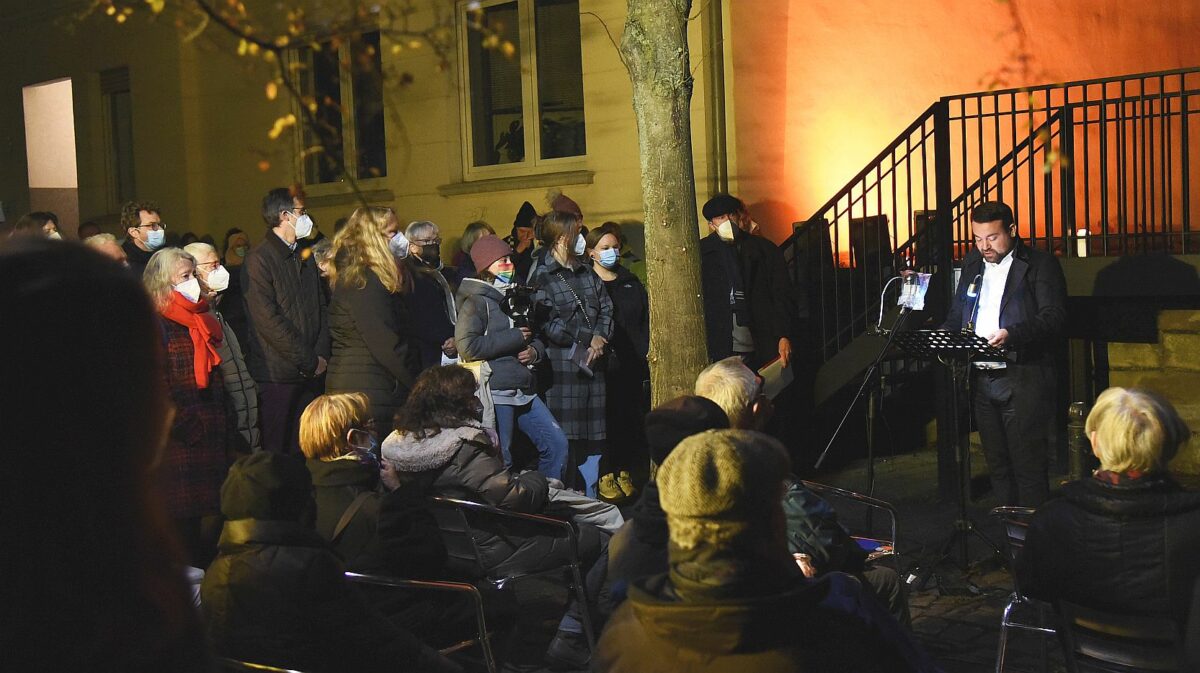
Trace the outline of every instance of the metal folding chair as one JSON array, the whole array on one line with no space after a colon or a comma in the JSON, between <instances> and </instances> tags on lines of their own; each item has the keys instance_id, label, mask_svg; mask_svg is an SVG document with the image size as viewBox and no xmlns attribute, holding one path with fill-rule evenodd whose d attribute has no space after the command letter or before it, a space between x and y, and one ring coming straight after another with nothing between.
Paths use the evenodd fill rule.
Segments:
<instances>
[{"instance_id":1,"label":"metal folding chair","mask_svg":"<svg viewBox=\"0 0 1200 673\"><path fill-rule=\"evenodd\" d=\"M1026 597L1021 591L1015 571L1015 558L1024 545L1030 519L1035 511L1031 508L1002 506L991 510L991 515L999 519L1005 527L1005 558L1013 583L1014 589L1003 612L996 663L996 673L1003 671L1010 628L1039 633L1044 636L1056 634L1056 629L1047 625L1047 615L1051 613L1050 605L1042 601ZM1036 621L1025 621L1015 618L1019 612L1033 612L1036 616ZM1041 644L1042 664L1043 671L1047 666L1047 652L1044 637Z\"/></svg>"},{"instance_id":2,"label":"metal folding chair","mask_svg":"<svg viewBox=\"0 0 1200 673\"><path fill-rule=\"evenodd\" d=\"M566 572L581 608L581 620L590 651L594 654L595 637L578 550L578 535L571 522L547 516L513 512L466 500L432 496L430 509L437 522L451 562L466 563L481 577L486 579L499 589L519 579L562 572ZM535 571L501 572L489 565L473 533L476 529L507 539L522 539L537 536L561 537L567 539L570 551L570 563Z\"/></svg>"},{"instance_id":3,"label":"metal folding chair","mask_svg":"<svg viewBox=\"0 0 1200 673\"><path fill-rule=\"evenodd\" d=\"M1062 618L1061 638L1069 672L1074 673L1118 673L1183 671L1183 645L1179 627L1172 619L1103 612L1062 601L1058 605Z\"/></svg>"},{"instance_id":4,"label":"metal folding chair","mask_svg":"<svg viewBox=\"0 0 1200 673\"><path fill-rule=\"evenodd\" d=\"M476 587L470 584L454 582L399 579L380 575L370 575L351 572L345 572L345 578L354 583L408 590L433 590L466 593L471 595L474 610L476 618L477 633L475 638L466 639L439 651L445 656L478 645L482 652L485 665L489 673L496 673L497 666L493 653L483 605L482 595Z\"/></svg>"},{"instance_id":5,"label":"metal folding chair","mask_svg":"<svg viewBox=\"0 0 1200 673\"><path fill-rule=\"evenodd\" d=\"M898 518L896 508L888 502L860 493L816 482L801 480L802 485L821 496L835 506L839 514L838 521L851 528L851 536L857 544L869 553L885 550L890 551L891 560L896 572L900 573L899 561L896 551L896 542L898 538ZM850 508L836 506L839 500L847 505L866 508L866 514L862 519L864 524L859 527L848 525L849 518L843 514ZM884 512L887 520L886 537L878 537L872 514L876 511Z\"/></svg>"}]
</instances>

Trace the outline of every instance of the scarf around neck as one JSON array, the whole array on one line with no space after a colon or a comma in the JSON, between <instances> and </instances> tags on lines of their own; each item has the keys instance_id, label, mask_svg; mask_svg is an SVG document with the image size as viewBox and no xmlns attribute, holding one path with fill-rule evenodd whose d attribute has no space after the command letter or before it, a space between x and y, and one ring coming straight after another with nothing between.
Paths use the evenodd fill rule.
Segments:
<instances>
[{"instance_id":1,"label":"scarf around neck","mask_svg":"<svg viewBox=\"0 0 1200 673\"><path fill-rule=\"evenodd\" d=\"M193 303L176 291L172 291L170 302L160 311L164 317L188 329L194 351L194 369L197 385L200 389L207 388L210 382L212 368L222 363L217 348L223 340L223 331L219 323L209 310L209 303L202 296L197 302Z\"/></svg>"}]
</instances>

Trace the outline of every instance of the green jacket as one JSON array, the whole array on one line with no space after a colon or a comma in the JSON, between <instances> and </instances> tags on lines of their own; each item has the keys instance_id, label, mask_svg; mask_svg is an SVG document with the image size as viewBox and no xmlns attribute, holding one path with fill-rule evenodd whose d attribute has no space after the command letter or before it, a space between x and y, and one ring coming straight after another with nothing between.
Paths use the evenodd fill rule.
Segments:
<instances>
[{"instance_id":1,"label":"green jacket","mask_svg":"<svg viewBox=\"0 0 1200 673\"><path fill-rule=\"evenodd\" d=\"M783 507L787 522L787 535L789 551L794 554L803 553L810 556L819 575L834 571L853 573L862 572L867 554L850 536L838 522L836 511L826 502L795 479L789 478L783 501Z\"/></svg>"}]
</instances>

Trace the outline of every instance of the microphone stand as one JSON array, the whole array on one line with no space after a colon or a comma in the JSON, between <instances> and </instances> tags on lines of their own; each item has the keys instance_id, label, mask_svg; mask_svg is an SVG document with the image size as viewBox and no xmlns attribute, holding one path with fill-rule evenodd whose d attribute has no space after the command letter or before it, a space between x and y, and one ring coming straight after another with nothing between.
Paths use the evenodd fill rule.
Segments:
<instances>
[{"instance_id":1,"label":"microphone stand","mask_svg":"<svg viewBox=\"0 0 1200 673\"><path fill-rule=\"evenodd\" d=\"M876 326L876 333L887 333L887 339L868 368L860 386L845 411L822 453L814 465L814 469L820 468L849 417L878 371L884 357L891 347L895 336L912 310L907 304L903 306L893 326L888 330L881 329L884 298L890 285L902 276L897 276L888 281L880 295L880 318ZM867 495L873 495L874 481L874 462L873 437L868 436L868 446ZM873 423L868 423L868 433L873 433ZM868 416L872 415L869 409Z\"/></svg>"}]
</instances>

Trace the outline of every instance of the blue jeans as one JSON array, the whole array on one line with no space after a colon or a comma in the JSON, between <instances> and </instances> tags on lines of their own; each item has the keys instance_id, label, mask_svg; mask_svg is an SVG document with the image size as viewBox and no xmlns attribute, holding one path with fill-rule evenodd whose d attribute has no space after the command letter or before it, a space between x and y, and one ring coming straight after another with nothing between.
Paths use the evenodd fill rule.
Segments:
<instances>
[{"instance_id":1,"label":"blue jeans","mask_svg":"<svg viewBox=\"0 0 1200 673\"><path fill-rule=\"evenodd\" d=\"M538 471L548 478L562 480L568 455L568 440L550 411L541 399L535 397L532 402L519 406L497 404L494 408L496 416L497 426L505 467L511 467L512 461L510 451L515 423L533 442L539 453Z\"/></svg>"}]
</instances>

